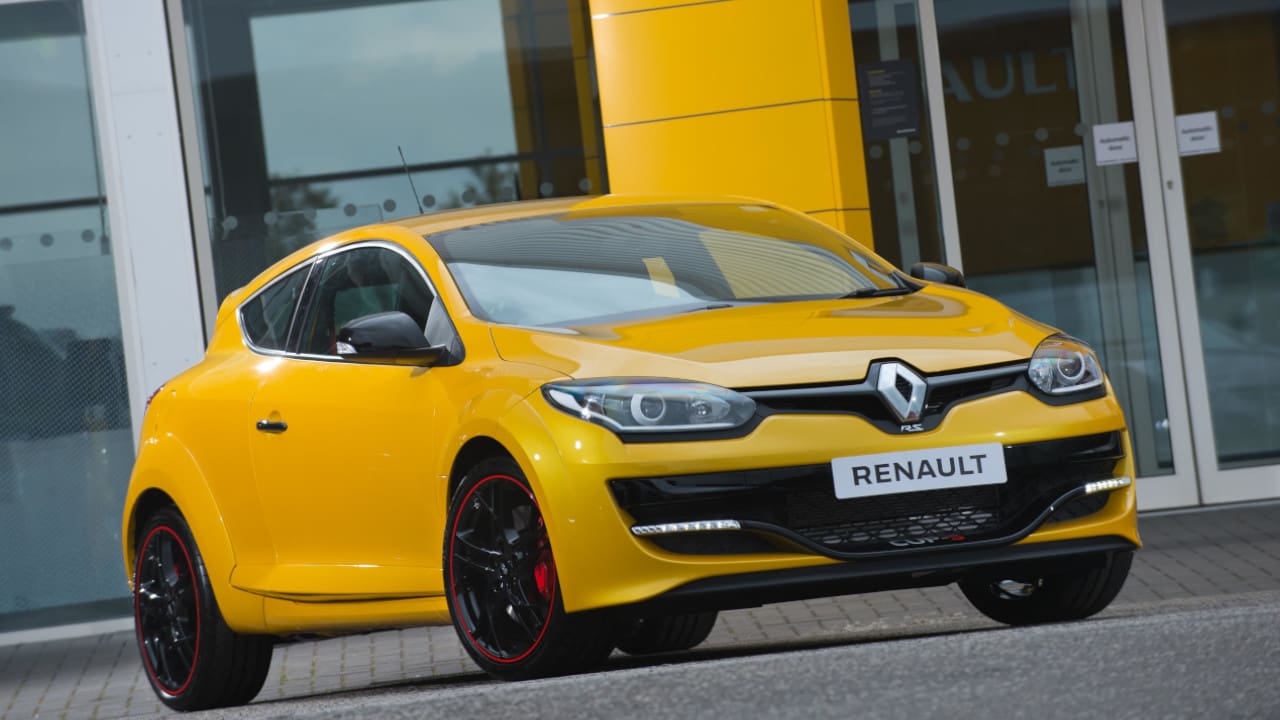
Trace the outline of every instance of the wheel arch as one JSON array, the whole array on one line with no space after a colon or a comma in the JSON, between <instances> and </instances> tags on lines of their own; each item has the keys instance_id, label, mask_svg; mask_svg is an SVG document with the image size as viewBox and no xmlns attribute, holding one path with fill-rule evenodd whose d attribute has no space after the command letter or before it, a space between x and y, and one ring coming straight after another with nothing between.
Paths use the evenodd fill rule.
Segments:
<instances>
[{"instance_id":1,"label":"wheel arch","mask_svg":"<svg viewBox=\"0 0 1280 720\"><path fill-rule=\"evenodd\" d=\"M264 632L263 598L234 588L229 581L236 562L234 548L222 519L222 513L203 473L187 449L173 436L147 439L135 465L126 502L121 540L127 579L131 590L138 536L150 514L161 507L172 506L182 515L195 539L219 607L225 621L232 629L243 632Z\"/></svg>"},{"instance_id":2,"label":"wheel arch","mask_svg":"<svg viewBox=\"0 0 1280 720\"><path fill-rule=\"evenodd\" d=\"M452 499L463 478L470 469L487 459L495 457L506 457L514 460L512 454L503 443L487 435L479 435L469 438L454 457L449 476L446 494L446 506Z\"/></svg>"},{"instance_id":3,"label":"wheel arch","mask_svg":"<svg viewBox=\"0 0 1280 720\"><path fill-rule=\"evenodd\" d=\"M148 487L137 498L131 506L129 516L126 521L127 530L124 534L124 560L127 573L131 584L134 572L134 561L136 557L138 539L147 520L157 511L168 506L179 507L168 493L156 487Z\"/></svg>"},{"instance_id":4,"label":"wheel arch","mask_svg":"<svg viewBox=\"0 0 1280 720\"><path fill-rule=\"evenodd\" d=\"M579 605L579 598L590 576L590 562L585 560L591 553L591 542L583 542L582 524L574 519L580 512L598 512L600 508L583 506L581 498L575 497L566 462L552 429L529 401L515 403L499 415L479 415L462 427L451 462L445 490L441 492L444 507L450 507L454 492L469 469L483 459L496 456L509 458L520 468L538 503L554 548L562 595L566 608L573 609Z\"/></svg>"}]
</instances>

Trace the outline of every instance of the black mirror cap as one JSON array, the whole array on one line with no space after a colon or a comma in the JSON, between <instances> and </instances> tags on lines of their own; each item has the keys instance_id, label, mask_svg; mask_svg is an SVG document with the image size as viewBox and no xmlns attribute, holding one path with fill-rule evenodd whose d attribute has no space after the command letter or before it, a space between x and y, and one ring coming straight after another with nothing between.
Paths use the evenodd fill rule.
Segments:
<instances>
[{"instance_id":1,"label":"black mirror cap","mask_svg":"<svg viewBox=\"0 0 1280 720\"><path fill-rule=\"evenodd\" d=\"M437 363L445 353L444 346L428 346L421 327L407 314L397 311L393 311L364 316L354 319L338 330L337 337L338 355L356 361L400 365L425 366Z\"/></svg>"},{"instance_id":2,"label":"black mirror cap","mask_svg":"<svg viewBox=\"0 0 1280 720\"><path fill-rule=\"evenodd\" d=\"M943 283L959 287L966 287L965 279L962 272L952 267L938 263L926 262L918 262L911 267L909 273L911 277L926 281Z\"/></svg>"}]
</instances>

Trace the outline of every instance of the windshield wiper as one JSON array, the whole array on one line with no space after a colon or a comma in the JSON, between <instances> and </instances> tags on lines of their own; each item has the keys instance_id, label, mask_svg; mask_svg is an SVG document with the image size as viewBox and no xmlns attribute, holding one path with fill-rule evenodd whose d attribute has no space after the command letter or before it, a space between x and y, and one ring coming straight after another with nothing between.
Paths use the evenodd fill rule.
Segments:
<instances>
[{"instance_id":1,"label":"windshield wiper","mask_svg":"<svg viewBox=\"0 0 1280 720\"><path fill-rule=\"evenodd\" d=\"M733 303L721 302L723 303L712 303L691 308L681 311L681 313L690 313L711 310L725 309L738 306Z\"/></svg>"},{"instance_id":2,"label":"windshield wiper","mask_svg":"<svg viewBox=\"0 0 1280 720\"><path fill-rule=\"evenodd\" d=\"M904 287L880 288L871 287L859 288L837 299L869 298L909 294L915 292L916 288L908 286Z\"/></svg>"}]
</instances>

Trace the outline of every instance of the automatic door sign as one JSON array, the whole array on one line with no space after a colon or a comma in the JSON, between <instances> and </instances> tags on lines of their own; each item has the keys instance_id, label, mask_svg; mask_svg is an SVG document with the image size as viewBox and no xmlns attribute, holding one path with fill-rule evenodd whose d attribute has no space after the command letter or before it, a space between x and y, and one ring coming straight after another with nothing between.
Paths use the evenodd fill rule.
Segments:
<instances>
[{"instance_id":1,"label":"automatic door sign","mask_svg":"<svg viewBox=\"0 0 1280 720\"><path fill-rule=\"evenodd\" d=\"M1219 127L1216 111L1177 115L1176 122L1179 155L1184 156L1217 153L1221 151Z\"/></svg>"},{"instance_id":2,"label":"automatic door sign","mask_svg":"<svg viewBox=\"0 0 1280 720\"><path fill-rule=\"evenodd\" d=\"M1137 153L1134 123L1130 122L1103 124L1093 126L1093 133L1095 160L1097 167L1137 162L1138 158Z\"/></svg>"}]
</instances>

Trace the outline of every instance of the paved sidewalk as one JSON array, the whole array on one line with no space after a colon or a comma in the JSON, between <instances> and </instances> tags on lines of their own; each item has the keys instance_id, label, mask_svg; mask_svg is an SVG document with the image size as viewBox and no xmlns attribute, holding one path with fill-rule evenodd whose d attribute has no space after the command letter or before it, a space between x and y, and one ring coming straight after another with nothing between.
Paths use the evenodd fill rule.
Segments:
<instances>
[{"instance_id":1,"label":"paved sidewalk","mask_svg":"<svg viewBox=\"0 0 1280 720\"><path fill-rule=\"evenodd\" d=\"M1138 553L1128 583L1107 613L1121 613L1145 603L1280 591L1280 503L1142 517L1140 526L1146 547ZM143 717L166 713L145 680L130 631L91 637L0 647L0 720L40 717L93 718ZM271 672L257 702L438 678L447 682L472 682L482 679L457 642L451 627L391 631L276 647ZM826 638L960 623L980 627L992 625L969 606L955 587L947 587L812 600L723 613L705 647L710 649Z\"/></svg>"}]
</instances>

